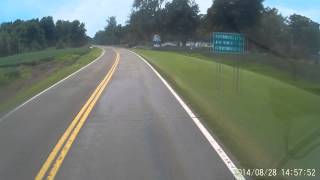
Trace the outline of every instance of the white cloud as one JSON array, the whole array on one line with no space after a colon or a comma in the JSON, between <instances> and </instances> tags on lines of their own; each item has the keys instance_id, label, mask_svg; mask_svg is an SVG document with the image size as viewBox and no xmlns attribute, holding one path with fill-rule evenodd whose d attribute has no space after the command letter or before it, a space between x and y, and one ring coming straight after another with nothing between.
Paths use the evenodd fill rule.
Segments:
<instances>
[{"instance_id":1,"label":"white cloud","mask_svg":"<svg viewBox=\"0 0 320 180\"><path fill-rule=\"evenodd\" d=\"M297 14L305 16L312 19L313 21L320 22L320 12L318 8L310 9L312 8L306 9L299 9L289 8L284 6L276 5L275 8L277 8L282 15L287 17L293 14Z\"/></svg>"},{"instance_id":2,"label":"white cloud","mask_svg":"<svg viewBox=\"0 0 320 180\"><path fill-rule=\"evenodd\" d=\"M213 3L213 1L211 0L195 0L195 1L199 6L200 12L201 14L205 14L207 13L207 9L211 7Z\"/></svg>"},{"instance_id":3,"label":"white cloud","mask_svg":"<svg viewBox=\"0 0 320 180\"><path fill-rule=\"evenodd\" d=\"M85 23L88 31L88 35L94 36L95 32L103 29L106 24L106 19L110 16L116 16L118 23L124 24L128 18L130 13L133 0L69 0L69 3L62 3L61 7L53 8L56 9L48 14L52 14L55 19L73 20L77 19ZM294 13L301 14L310 18L320 23L320 12L317 8L311 9L303 9L289 8L285 6L278 5L274 6L285 16L288 16ZM199 4L200 13L205 14L208 8L212 6L213 0L195 0L195 2ZM40 0L38 0L31 0L36 2Z\"/></svg>"},{"instance_id":4,"label":"white cloud","mask_svg":"<svg viewBox=\"0 0 320 180\"><path fill-rule=\"evenodd\" d=\"M120 0L74 0L66 4L65 4L53 13L53 17L56 19L73 20L77 19L86 24L87 32L89 36L94 36L95 32L103 29L106 24L106 19L110 16L116 16L119 23L124 24L130 11L131 7L131 0L129 2Z\"/></svg>"},{"instance_id":5,"label":"white cloud","mask_svg":"<svg viewBox=\"0 0 320 180\"><path fill-rule=\"evenodd\" d=\"M116 16L118 23L125 24L126 20L127 20L130 13L133 0L72 0L67 3L64 3L63 6L52 12L54 18L56 19L73 20L77 19L85 23L88 31L88 35L94 36L95 32L103 29L106 24L106 19L110 16ZM201 13L206 13L207 9L212 5L212 0L196 0L199 6Z\"/></svg>"}]
</instances>

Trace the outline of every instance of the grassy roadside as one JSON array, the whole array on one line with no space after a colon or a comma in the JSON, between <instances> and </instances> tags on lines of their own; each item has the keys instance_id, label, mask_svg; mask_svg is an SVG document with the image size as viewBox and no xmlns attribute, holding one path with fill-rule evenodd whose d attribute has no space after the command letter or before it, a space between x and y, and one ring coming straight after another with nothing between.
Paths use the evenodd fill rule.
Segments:
<instances>
[{"instance_id":1,"label":"grassy roadside","mask_svg":"<svg viewBox=\"0 0 320 180\"><path fill-rule=\"evenodd\" d=\"M219 62L226 65L234 66L235 60L239 60L241 68L250 71L254 72L283 81L292 85L320 95L320 63L316 63L310 60L300 61L278 57L269 53L257 53L259 52L245 54L240 56L227 54L223 55L219 54L214 54L207 49L194 50L182 49L176 50L168 50L166 51L176 52L189 56L205 60Z\"/></svg>"},{"instance_id":2,"label":"grassy roadside","mask_svg":"<svg viewBox=\"0 0 320 180\"><path fill-rule=\"evenodd\" d=\"M76 49L55 50L51 49L40 52L9 57L5 59L0 59L0 65L6 65L5 69L10 69L15 68L17 69L10 70L15 74L19 73L18 77L7 77L1 87L5 93L5 91L9 91L13 89L15 92L10 94L10 96L0 103L0 114L3 114L13 108L25 101L31 97L47 88L55 83L96 59L102 52L102 50L98 48L88 49L90 48L78 48ZM18 62L23 64L18 64Z\"/></svg>"},{"instance_id":3,"label":"grassy roadside","mask_svg":"<svg viewBox=\"0 0 320 180\"><path fill-rule=\"evenodd\" d=\"M222 90L218 88L217 67L217 63L213 61L209 61L198 57L192 57L177 53L146 50L134 50L147 58L173 86L200 116L205 122L240 162L243 167L250 168L311 168L318 167L318 155L320 151L319 145L320 141L320 112L318 108L320 105L320 96L282 81L250 71L244 70L242 73L241 93L235 92L232 87L233 77L233 69L227 65L223 65L223 69L224 73Z\"/></svg>"}]
</instances>

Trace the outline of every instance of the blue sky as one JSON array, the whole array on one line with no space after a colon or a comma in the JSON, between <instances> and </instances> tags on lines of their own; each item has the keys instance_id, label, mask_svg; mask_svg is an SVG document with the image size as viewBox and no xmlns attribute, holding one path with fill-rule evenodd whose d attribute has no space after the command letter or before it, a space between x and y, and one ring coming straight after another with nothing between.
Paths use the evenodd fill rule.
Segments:
<instances>
[{"instance_id":1,"label":"blue sky","mask_svg":"<svg viewBox=\"0 0 320 180\"><path fill-rule=\"evenodd\" d=\"M125 23L130 12L133 0L59 0L0 0L0 5L1 9L0 14L0 22L14 21L16 19L25 19L38 18L49 15L54 17L56 21L58 19L71 20L78 19L86 24L89 36L93 36L97 30L101 29L105 26L107 17L112 16L116 16L119 23ZM294 13L302 14L320 23L320 0L265 0L264 5L278 8L283 15L287 16ZM207 9L211 6L212 2L211 0L195 0L200 6L201 13L205 13Z\"/></svg>"}]
</instances>

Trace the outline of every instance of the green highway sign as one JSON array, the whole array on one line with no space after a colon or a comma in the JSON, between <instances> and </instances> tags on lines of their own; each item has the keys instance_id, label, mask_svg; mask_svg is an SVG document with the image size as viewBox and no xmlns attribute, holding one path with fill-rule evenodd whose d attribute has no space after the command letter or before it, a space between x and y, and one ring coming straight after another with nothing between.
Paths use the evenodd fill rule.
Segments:
<instances>
[{"instance_id":1,"label":"green highway sign","mask_svg":"<svg viewBox=\"0 0 320 180\"><path fill-rule=\"evenodd\" d=\"M236 33L230 33L218 32L214 32L213 35L212 43L213 47L213 52L218 53L228 53L241 54L245 52L245 39L244 35Z\"/></svg>"}]
</instances>

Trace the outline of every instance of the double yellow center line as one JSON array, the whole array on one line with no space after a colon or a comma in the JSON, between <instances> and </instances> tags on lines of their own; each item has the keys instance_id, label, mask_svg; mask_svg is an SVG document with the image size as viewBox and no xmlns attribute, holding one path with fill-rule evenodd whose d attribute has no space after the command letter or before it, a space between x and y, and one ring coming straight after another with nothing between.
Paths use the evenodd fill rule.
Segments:
<instances>
[{"instance_id":1,"label":"double yellow center line","mask_svg":"<svg viewBox=\"0 0 320 180\"><path fill-rule=\"evenodd\" d=\"M77 115L67 129L51 152L35 178L35 180L42 180L47 175L46 179L50 180L54 179L68 152L70 149L80 130L86 121L89 115L102 93L104 89L105 89L114 73L117 66L120 60L120 56L118 52L116 52L116 58L114 63L109 71L105 77L97 87L93 93Z\"/></svg>"}]
</instances>

